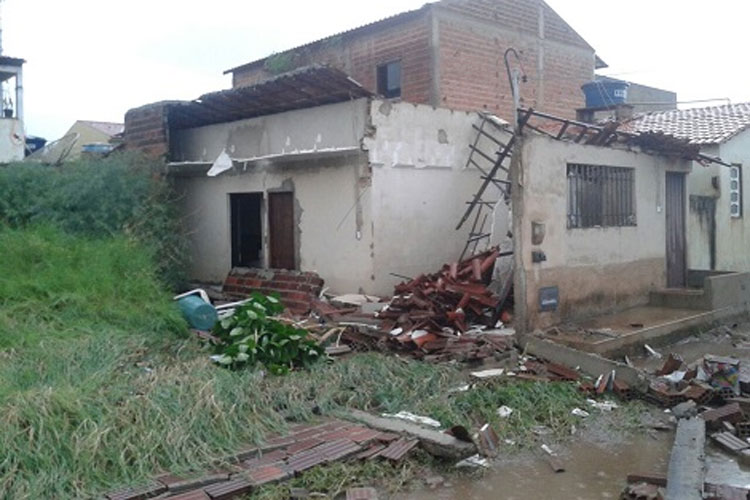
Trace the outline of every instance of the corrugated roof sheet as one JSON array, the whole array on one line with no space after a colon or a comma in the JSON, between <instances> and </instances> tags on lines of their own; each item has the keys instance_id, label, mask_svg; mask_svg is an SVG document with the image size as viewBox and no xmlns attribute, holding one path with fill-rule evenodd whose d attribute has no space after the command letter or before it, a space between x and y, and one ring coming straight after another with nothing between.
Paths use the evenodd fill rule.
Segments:
<instances>
[{"instance_id":1,"label":"corrugated roof sheet","mask_svg":"<svg viewBox=\"0 0 750 500\"><path fill-rule=\"evenodd\" d=\"M682 139L688 139L691 144L704 145L723 143L744 130L750 127L750 103L740 103L717 106L649 113L635 118L628 123L624 129L635 132L661 132Z\"/></svg>"},{"instance_id":2,"label":"corrugated roof sheet","mask_svg":"<svg viewBox=\"0 0 750 500\"><path fill-rule=\"evenodd\" d=\"M315 65L289 72L253 86L235 88L206 94L191 102L178 103L169 109L169 122L171 127L177 129L191 128L219 123L223 123L340 102L372 96L370 92L339 69L327 66Z\"/></svg>"}]
</instances>

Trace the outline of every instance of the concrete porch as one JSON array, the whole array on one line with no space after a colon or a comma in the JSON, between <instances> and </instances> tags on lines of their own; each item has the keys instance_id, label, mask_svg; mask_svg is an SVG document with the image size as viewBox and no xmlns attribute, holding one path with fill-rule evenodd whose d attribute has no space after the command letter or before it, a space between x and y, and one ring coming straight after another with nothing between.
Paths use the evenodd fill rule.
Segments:
<instances>
[{"instance_id":1,"label":"concrete porch","mask_svg":"<svg viewBox=\"0 0 750 500\"><path fill-rule=\"evenodd\" d=\"M544 334L546 339L577 349L612 358L641 352L644 343L657 347L694 333L698 329L709 329L723 319L750 311L750 273L725 273L702 271L689 271L689 289L665 289L653 291L650 295L648 304L614 313L581 320L552 329Z\"/></svg>"}]
</instances>

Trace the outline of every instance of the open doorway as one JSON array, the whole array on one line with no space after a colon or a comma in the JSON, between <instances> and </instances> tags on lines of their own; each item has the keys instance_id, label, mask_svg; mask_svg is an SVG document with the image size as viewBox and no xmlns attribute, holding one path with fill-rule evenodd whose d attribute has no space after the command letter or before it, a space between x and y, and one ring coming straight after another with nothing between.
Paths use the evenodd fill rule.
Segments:
<instances>
[{"instance_id":1,"label":"open doorway","mask_svg":"<svg viewBox=\"0 0 750 500\"><path fill-rule=\"evenodd\" d=\"M232 267L246 267L253 268L262 267L262 226L261 209L263 197L261 193L244 193L240 194L230 194L231 218L232 262Z\"/></svg>"}]
</instances>

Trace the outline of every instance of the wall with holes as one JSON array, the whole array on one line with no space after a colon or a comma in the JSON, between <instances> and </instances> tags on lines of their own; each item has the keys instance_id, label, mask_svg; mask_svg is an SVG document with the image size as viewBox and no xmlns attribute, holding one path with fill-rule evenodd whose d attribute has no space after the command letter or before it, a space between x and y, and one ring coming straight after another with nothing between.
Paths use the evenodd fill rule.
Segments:
<instances>
[{"instance_id":1,"label":"wall with holes","mask_svg":"<svg viewBox=\"0 0 750 500\"><path fill-rule=\"evenodd\" d=\"M474 167L466 167L480 118L479 114L400 102L364 100L289 112L277 115L175 132L172 145L173 157L181 159L170 165L170 173L182 196L187 228L192 237L193 277L207 281L222 282L231 267L231 243L228 194L285 190L294 192L296 204L299 270L319 272L334 293L359 292L390 296L393 286L404 279L391 275L414 276L439 270L444 263L457 260L465 246L471 221L458 232L456 226L481 182L481 173ZM508 229L507 204L496 209L503 214L495 220L487 210L484 231L505 235ZM216 177L206 176L211 163L223 149L233 158L232 168ZM487 138L476 143L486 155L493 157L499 146ZM495 200L502 196L491 189L486 194ZM478 251L487 247L488 241L481 241Z\"/></svg>"},{"instance_id":2,"label":"wall with holes","mask_svg":"<svg viewBox=\"0 0 750 500\"><path fill-rule=\"evenodd\" d=\"M474 126L482 123L478 113L449 110L423 105L375 100L371 106L371 134L363 141L369 155L372 174L371 192L373 227L374 289L379 293L391 293L394 285L403 280L389 273L412 277L439 270L445 263L458 260L464 248L473 219L457 231L456 226L482 181L480 172L473 166L467 167L470 149L477 136ZM488 139L484 139L476 146L487 155L494 158L498 145ZM493 243L497 244L498 236L507 233L507 206L503 203L496 209L505 216L506 223L495 229ZM491 233L494 220L491 211L486 211L485 232ZM502 196L494 187L487 191L486 199L497 200ZM485 250L489 241L481 241L477 250ZM488 170L492 165L482 163L483 169ZM507 139L503 134L495 133L503 140Z\"/></svg>"}]
</instances>

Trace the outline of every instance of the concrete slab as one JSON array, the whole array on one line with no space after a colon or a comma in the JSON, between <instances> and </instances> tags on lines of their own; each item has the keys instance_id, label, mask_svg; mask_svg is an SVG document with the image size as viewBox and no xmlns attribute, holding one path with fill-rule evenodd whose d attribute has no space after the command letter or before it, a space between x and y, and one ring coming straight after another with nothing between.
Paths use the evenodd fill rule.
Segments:
<instances>
[{"instance_id":1,"label":"concrete slab","mask_svg":"<svg viewBox=\"0 0 750 500\"><path fill-rule=\"evenodd\" d=\"M705 459L705 423L701 418L680 419L670 459L667 486L666 500L702 500L706 472Z\"/></svg>"},{"instance_id":2,"label":"concrete slab","mask_svg":"<svg viewBox=\"0 0 750 500\"><path fill-rule=\"evenodd\" d=\"M610 357L616 357L637 352L645 343L659 345L677 340L694 332L696 328L710 326L726 316L729 311L721 310L710 311L649 306L641 306L579 322L571 326L559 327L556 334L548 334L546 338L557 343L588 352Z\"/></svg>"}]
</instances>

